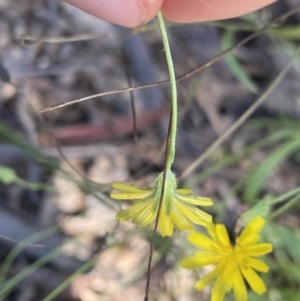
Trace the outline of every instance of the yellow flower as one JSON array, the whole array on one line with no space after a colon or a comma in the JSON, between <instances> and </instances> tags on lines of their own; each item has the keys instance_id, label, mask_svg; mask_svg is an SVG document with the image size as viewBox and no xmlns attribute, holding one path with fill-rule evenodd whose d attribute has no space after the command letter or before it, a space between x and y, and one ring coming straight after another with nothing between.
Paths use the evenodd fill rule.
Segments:
<instances>
[{"instance_id":1,"label":"yellow flower","mask_svg":"<svg viewBox=\"0 0 300 301\"><path fill-rule=\"evenodd\" d=\"M188 239L191 243L203 250L196 253L192 256L184 259L181 263L182 268L193 269L213 264L215 264L214 269L207 274L195 284L196 289L201 290L209 284L215 279L216 280L213 286L211 301L219 301L223 300L225 293L233 289L236 301L247 301L247 291L244 279L246 280L252 290L259 295L265 292L266 288L263 281L256 271L263 272L267 272L269 268L263 261L253 257L261 256L272 251L272 245L268 243L257 243L259 239L259 232L266 221L261 217L257 217L244 228L239 237L236 238L234 247L231 243L225 226L221 224L214 225L213 223L207 225L207 230L210 236L210 238L200 233L194 231L189 234Z\"/></svg>"},{"instance_id":2,"label":"yellow flower","mask_svg":"<svg viewBox=\"0 0 300 301\"><path fill-rule=\"evenodd\" d=\"M160 212L158 226L158 230L162 236L171 236L173 233L173 229L174 225L184 231L193 230L192 222L199 225L204 225L208 222L212 222L212 217L208 214L193 205L205 206L209 206L213 204L211 199L207 198L194 196L192 190L186 189L177 189L177 183L175 175L171 172L168 172L166 176L166 182L162 206ZM120 212L116 217L121 221L131 220L140 227L143 227L154 223L158 210L162 189L163 173L160 173L156 179L153 188L147 188L119 183L114 183L112 187L123 192L111 193L111 198L116 199L135 201L130 207Z\"/></svg>"}]
</instances>

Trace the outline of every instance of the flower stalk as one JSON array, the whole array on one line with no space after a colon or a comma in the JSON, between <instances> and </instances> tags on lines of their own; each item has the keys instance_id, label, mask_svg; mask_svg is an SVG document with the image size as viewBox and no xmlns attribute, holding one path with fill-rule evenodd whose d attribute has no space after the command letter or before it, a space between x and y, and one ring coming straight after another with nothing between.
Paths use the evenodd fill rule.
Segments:
<instances>
[{"instance_id":1,"label":"flower stalk","mask_svg":"<svg viewBox=\"0 0 300 301\"><path fill-rule=\"evenodd\" d=\"M175 155L176 138L177 124L178 109L177 108L177 92L176 79L175 75L173 62L166 30L163 18L161 12L158 12L157 17L158 22L160 30L166 58L168 69L170 79L171 91L171 101L172 105L171 109L170 128L169 135L167 143L167 150L165 166L165 171L171 171L171 168L174 161Z\"/></svg>"}]
</instances>

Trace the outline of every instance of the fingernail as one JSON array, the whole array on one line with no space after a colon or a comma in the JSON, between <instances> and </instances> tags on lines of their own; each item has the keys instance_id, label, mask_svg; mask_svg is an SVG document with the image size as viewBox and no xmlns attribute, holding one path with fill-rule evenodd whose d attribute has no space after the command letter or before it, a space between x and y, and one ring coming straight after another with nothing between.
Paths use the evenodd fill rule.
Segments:
<instances>
[{"instance_id":1,"label":"fingernail","mask_svg":"<svg viewBox=\"0 0 300 301\"><path fill-rule=\"evenodd\" d=\"M146 9L141 0L107 0L97 1L93 1L100 3L101 9L98 9L99 11L101 10L101 15L105 15L105 17L99 15L99 17L104 19L108 21L122 26L131 27L137 26L143 23L146 17Z\"/></svg>"}]
</instances>

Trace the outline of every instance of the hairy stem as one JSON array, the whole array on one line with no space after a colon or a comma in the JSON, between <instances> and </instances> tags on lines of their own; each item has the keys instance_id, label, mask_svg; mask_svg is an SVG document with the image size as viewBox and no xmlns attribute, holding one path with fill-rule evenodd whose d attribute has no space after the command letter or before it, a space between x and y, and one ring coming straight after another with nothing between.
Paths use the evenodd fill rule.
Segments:
<instances>
[{"instance_id":1,"label":"hairy stem","mask_svg":"<svg viewBox=\"0 0 300 301\"><path fill-rule=\"evenodd\" d=\"M176 134L177 126L177 95L176 80L173 63L169 44L166 29L161 12L158 12L157 17L161 34L164 47L170 80L171 88L171 92L172 100L171 98L172 106L171 121L171 125L168 142L169 145L168 150L166 166L166 170L171 170L171 167L174 161L175 153Z\"/></svg>"},{"instance_id":2,"label":"hairy stem","mask_svg":"<svg viewBox=\"0 0 300 301\"><path fill-rule=\"evenodd\" d=\"M165 160L162 185L161 194L159 205L154 227L153 233L150 245L150 252L148 264L147 277L146 287L144 301L149 301L149 291L151 271L152 260L153 256L154 242L154 234L157 228L161 209L163 203L166 181L167 173L171 171L172 165L174 161L175 155L176 136L177 124L177 92L176 81L173 63L169 44L166 29L161 12L157 14L158 21L163 43L167 62L170 79L171 89L171 101L172 105L171 110L169 126L165 155Z\"/></svg>"}]
</instances>

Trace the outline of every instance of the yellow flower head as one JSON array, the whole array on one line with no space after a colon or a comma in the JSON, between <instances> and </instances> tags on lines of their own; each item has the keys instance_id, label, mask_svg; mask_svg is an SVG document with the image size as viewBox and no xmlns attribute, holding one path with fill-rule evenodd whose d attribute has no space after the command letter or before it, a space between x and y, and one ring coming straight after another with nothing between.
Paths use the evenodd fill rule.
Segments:
<instances>
[{"instance_id":1,"label":"yellow flower head","mask_svg":"<svg viewBox=\"0 0 300 301\"><path fill-rule=\"evenodd\" d=\"M250 222L236 239L236 244L232 246L225 226L221 224L207 224L207 228L210 238L200 233L194 231L189 234L188 239L191 243L203 250L196 253L192 256L184 259L181 263L183 268L192 269L203 267L208 265L215 264L214 269L197 282L194 286L200 291L216 278L212 291L211 301L219 301L223 300L225 293L233 289L236 301L247 301L247 291L244 279L245 279L253 291L259 295L265 292L266 288L263 281L256 271L263 272L268 272L268 266L261 260L253 257L261 256L272 251L272 245L268 243L257 243L259 239L259 232L266 221L261 217L257 217Z\"/></svg>"},{"instance_id":2,"label":"yellow flower head","mask_svg":"<svg viewBox=\"0 0 300 301\"><path fill-rule=\"evenodd\" d=\"M175 175L171 172L168 172L166 176L166 182L162 206L160 212L158 225L158 229L162 236L171 236L173 233L173 227L176 226L181 230L186 231L193 229L192 223L203 225L212 221L212 216L195 207L195 205L204 206L209 206L213 204L210 198L199 197L192 195L193 191L188 189L177 189L177 183ZM133 185L128 185L120 183L114 183L112 187L123 192L113 193L111 194L111 198L115 199L130 200L134 201L130 207L120 212L116 217L121 221L131 220L141 228L154 222L157 214L162 191L163 173L160 173L156 179L153 188L146 188Z\"/></svg>"}]
</instances>

